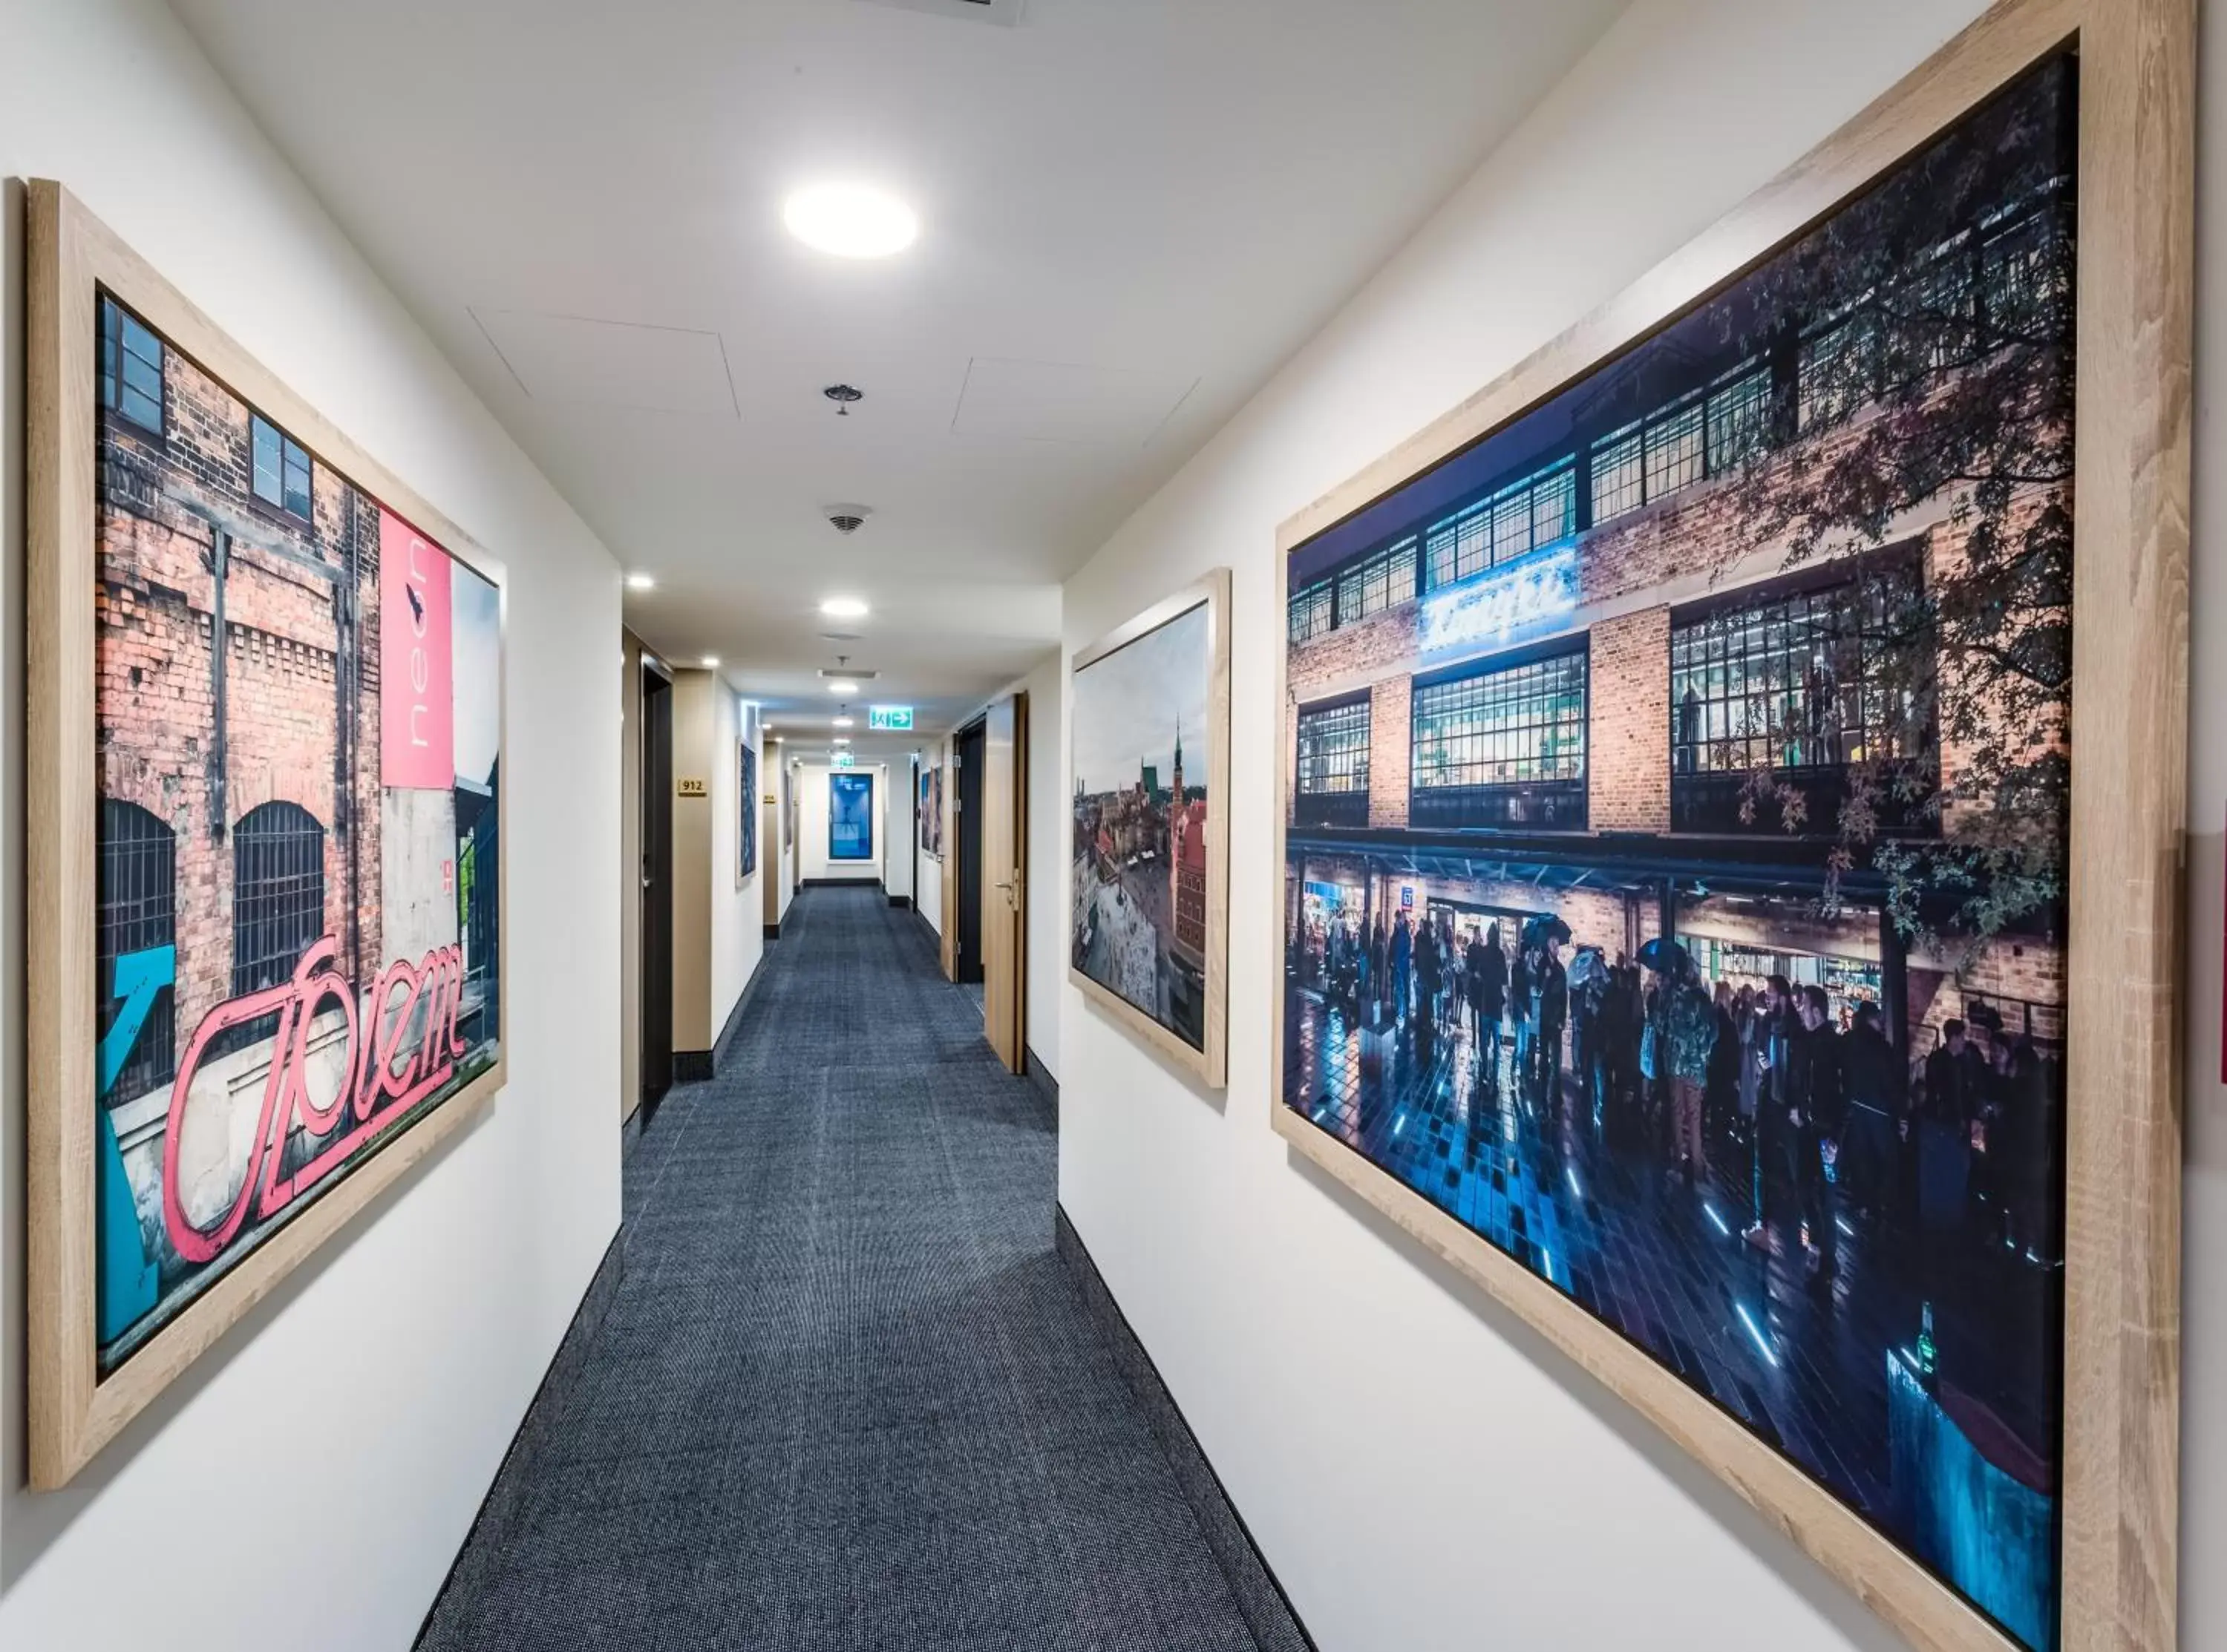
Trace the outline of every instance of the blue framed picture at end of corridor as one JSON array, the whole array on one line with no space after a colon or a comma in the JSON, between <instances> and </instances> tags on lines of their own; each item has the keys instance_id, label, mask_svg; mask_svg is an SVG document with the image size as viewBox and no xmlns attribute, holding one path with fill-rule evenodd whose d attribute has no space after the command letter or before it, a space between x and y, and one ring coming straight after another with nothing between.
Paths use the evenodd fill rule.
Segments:
<instances>
[{"instance_id":1,"label":"blue framed picture at end of corridor","mask_svg":"<svg viewBox=\"0 0 2227 1652\"><path fill-rule=\"evenodd\" d=\"M865 861L873 859L873 777L870 774L832 773L829 777L829 832L828 858L832 861Z\"/></svg>"}]
</instances>

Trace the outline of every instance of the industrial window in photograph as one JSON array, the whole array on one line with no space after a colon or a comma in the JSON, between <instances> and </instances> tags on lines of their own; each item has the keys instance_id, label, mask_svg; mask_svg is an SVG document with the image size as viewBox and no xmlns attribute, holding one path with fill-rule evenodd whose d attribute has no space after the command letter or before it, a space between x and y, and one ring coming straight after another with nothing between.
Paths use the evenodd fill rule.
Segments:
<instances>
[{"instance_id":1,"label":"industrial window in photograph","mask_svg":"<svg viewBox=\"0 0 2227 1652\"><path fill-rule=\"evenodd\" d=\"M1428 589L1438 590L1567 537L1577 528L1574 457L1565 456L1430 526L1425 536Z\"/></svg>"},{"instance_id":2,"label":"industrial window in photograph","mask_svg":"<svg viewBox=\"0 0 2227 1652\"><path fill-rule=\"evenodd\" d=\"M139 1030L124 1030L129 1055L112 1074L102 1063L100 1100L110 1105L130 1101L173 1080L176 1068L175 999L175 878L174 833L157 816L135 805L106 797L100 801L97 894L96 971L99 996L98 1024L104 1050L119 1016L133 1017ZM163 984L149 993L145 987L158 979Z\"/></svg>"},{"instance_id":3,"label":"industrial window in photograph","mask_svg":"<svg viewBox=\"0 0 2227 1652\"><path fill-rule=\"evenodd\" d=\"M1418 826L1583 828L1586 822L1587 653L1580 649L1446 681L1416 686L1413 692L1410 820Z\"/></svg>"},{"instance_id":4,"label":"industrial window in photograph","mask_svg":"<svg viewBox=\"0 0 2227 1652\"><path fill-rule=\"evenodd\" d=\"M131 423L157 437L164 434L163 343L150 328L104 296L99 305L100 391L102 405Z\"/></svg>"},{"instance_id":5,"label":"industrial window in photograph","mask_svg":"<svg viewBox=\"0 0 2227 1652\"><path fill-rule=\"evenodd\" d=\"M1326 579L1292 595L1288 603L1289 641L1295 643L1305 641L1330 631L1336 621L1336 584Z\"/></svg>"},{"instance_id":6,"label":"industrial window in photograph","mask_svg":"<svg viewBox=\"0 0 2227 1652\"><path fill-rule=\"evenodd\" d=\"M311 462L304 448L258 413L251 416L252 470L252 489L258 499L307 520L312 513Z\"/></svg>"},{"instance_id":7,"label":"industrial window in photograph","mask_svg":"<svg viewBox=\"0 0 2227 1652\"><path fill-rule=\"evenodd\" d=\"M291 802L272 801L252 809L233 828L234 869L232 996L237 998L288 980L301 956L323 933L325 829L309 812Z\"/></svg>"},{"instance_id":8,"label":"industrial window in photograph","mask_svg":"<svg viewBox=\"0 0 2227 1652\"><path fill-rule=\"evenodd\" d=\"M1732 471L1764 445L1769 429L1771 374L1768 366L1750 358L1713 380L1597 441L1591 454L1591 519L1597 526L1702 481Z\"/></svg>"},{"instance_id":9,"label":"industrial window in photograph","mask_svg":"<svg viewBox=\"0 0 2227 1652\"><path fill-rule=\"evenodd\" d=\"M1892 780L1897 764L1931 761L1930 653L1920 641L1924 614L1916 571L1899 569L1825 587L1752 601L1673 625L1671 635L1670 737L1674 830L1784 830L1781 807L1741 808L1755 775L1804 775L1809 829L1833 832L1851 769L1870 769L1887 792L1874 802L1886 817L1896 814ZM1893 826L1923 828L1923 820L1896 819Z\"/></svg>"},{"instance_id":10,"label":"industrial window in photograph","mask_svg":"<svg viewBox=\"0 0 2227 1652\"><path fill-rule=\"evenodd\" d=\"M1415 597L1416 539L1412 534L1391 548L1369 558L1338 577L1336 624L1347 625Z\"/></svg>"},{"instance_id":11,"label":"industrial window in photograph","mask_svg":"<svg viewBox=\"0 0 2227 1652\"><path fill-rule=\"evenodd\" d=\"M1367 822L1369 781L1370 703L1366 696L1300 712L1298 718L1295 825L1362 827Z\"/></svg>"}]
</instances>

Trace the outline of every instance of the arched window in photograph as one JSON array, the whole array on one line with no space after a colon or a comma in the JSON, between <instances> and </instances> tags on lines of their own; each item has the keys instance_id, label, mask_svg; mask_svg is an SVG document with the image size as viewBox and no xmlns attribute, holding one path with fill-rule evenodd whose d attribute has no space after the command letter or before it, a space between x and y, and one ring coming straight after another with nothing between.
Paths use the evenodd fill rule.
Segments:
<instances>
[{"instance_id":1,"label":"arched window in photograph","mask_svg":"<svg viewBox=\"0 0 2227 1652\"><path fill-rule=\"evenodd\" d=\"M131 1100L169 1082L175 1075L177 1051L174 988L165 984L149 1002L131 1003L133 984L144 976L133 965L142 955L175 945L175 835L161 820L143 807L113 799L101 800L98 845L97 936L98 1027L105 1044L119 1016L130 1011L140 1024L101 1099L112 1104Z\"/></svg>"},{"instance_id":2,"label":"arched window in photograph","mask_svg":"<svg viewBox=\"0 0 2227 1652\"><path fill-rule=\"evenodd\" d=\"M258 806L242 818L233 829L234 869L232 993L235 998L289 979L299 958L322 933L324 903L324 827L297 803L275 801Z\"/></svg>"}]
</instances>

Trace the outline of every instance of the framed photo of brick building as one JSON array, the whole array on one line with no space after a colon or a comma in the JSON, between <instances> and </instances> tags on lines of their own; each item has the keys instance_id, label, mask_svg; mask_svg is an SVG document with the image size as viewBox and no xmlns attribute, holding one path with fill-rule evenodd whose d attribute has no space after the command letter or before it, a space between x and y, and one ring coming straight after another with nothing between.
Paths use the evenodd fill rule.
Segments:
<instances>
[{"instance_id":1,"label":"framed photo of brick building","mask_svg":"<svg viewBox=\"0 0 2227 1652\"><path fill-rule=\"evenodd\" d=\"M226 1329L503 1082L502 592L498 574L463 534L275 380L54 183L28 188L29 330L29 1252L32 1480L61 1486Z\"/></svg>"},{"instance_id":2,"label":"framed photo of brick building","mask_svg":"<svg viewBox=\"0 0 2227 1652\"><path fill-rule=\"evenodd\" d=\"M1713 1470L1923 1648L2173 1645L2179 1164L2175 978L2185 760L2191 8L2020 0L1996 8L1817 151L1628 292L1280 531L1279 923L1272 1119L1286 1141L1478 1281Z\"/></svg>"},{"instance_id":3,"label":"framed photo of brick building","mask_svg":"<svg viewBox=\"0 0 2227 1652\"><path fill-rule=\"evenodd\" d=\"M1069 667L1069 695L1073 821L1069 977L1089 1002L1216 1089L1226 1084L1229 571L1218 568L1079 652Z\"/></svg>"}]
</instances>

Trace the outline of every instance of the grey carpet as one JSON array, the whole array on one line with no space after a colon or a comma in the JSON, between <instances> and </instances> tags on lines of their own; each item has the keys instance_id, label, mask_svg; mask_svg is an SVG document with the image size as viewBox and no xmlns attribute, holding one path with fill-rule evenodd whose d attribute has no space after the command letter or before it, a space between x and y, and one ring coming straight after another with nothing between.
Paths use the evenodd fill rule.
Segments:
<instances>
[{"instance_id":1,"label":"grey carpet","mask_svg":"<svg viewBox=\"0 0 2227 1652\"><path fill-rule=\"evenodd\" d=\"M1256 1644L1152 1432L1052 1244L1056 1147L1043 1094L995 1065L968 997L941 980L920 927L869 889L814 888L799 897L747 1010L733 1056L717 1079L673 1092L628 1157L622 1271L607 1311L535 1404L418 1642L428 1652L929 1649L970 1652L1256 1652Z\"/></svg>"}]
</instances>

